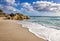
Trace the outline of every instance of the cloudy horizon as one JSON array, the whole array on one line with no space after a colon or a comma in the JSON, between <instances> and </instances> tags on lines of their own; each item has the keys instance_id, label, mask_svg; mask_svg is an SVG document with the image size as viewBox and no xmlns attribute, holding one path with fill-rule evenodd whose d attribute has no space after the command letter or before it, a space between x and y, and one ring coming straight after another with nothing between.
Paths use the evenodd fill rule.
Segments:
<instances>
[{"instance_id":1,"label":"cloudy horizon","mask_svg":"<svg viewBox=\"0 0 60 41\"><path fill-rule=\"evenodd\" d=\"M60 16L60 5L59 1L57 1L55 0L57 2L53 2L55 1L53 0L49 1L50 0L46 1L43 1L39 0L41 1L37 0L33 1L31 0L31 2L26 0L27 1L22 0L24 1L18 0L2 0L4 1L0 0L0 10L1 8L4 12L11 13L16 13L16 12L25 14L26 15L30 15L30 16L34 15L41 16ZM49 11L49 15L48 13ZM53 12L55 13L52 13Z\"/></svg>"}]
</instances>

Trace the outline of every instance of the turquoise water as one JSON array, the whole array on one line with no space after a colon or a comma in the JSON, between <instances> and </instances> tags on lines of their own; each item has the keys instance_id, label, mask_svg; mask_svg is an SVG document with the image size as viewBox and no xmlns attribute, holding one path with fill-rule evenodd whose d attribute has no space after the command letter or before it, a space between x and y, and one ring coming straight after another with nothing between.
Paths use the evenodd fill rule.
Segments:
<instances>
[{"instance_id":1,"label":"turquoise water","mask_svg":"<svg viewBox=\"0 0 60 41\"><path fill-rule=\"evenodd\" d=\"M47 27L51 27L56 29L60 29L60 16L30 16L30 19L26 21L31 22L38 23Z\"/></svg>"},{"instance_id":2,"label":"turquoise water","mask_svg":"<svg viewBox=\"0 0 60 41\"><path fill-rule=\"evenodd\" d=\"M60 41L60 17L58 16L30 16L30 19L29 20L19 21L16 23L22 24L22 27L27 28L28 28L29 32L31 32L36 35L36 36L45 40L52 41Z\"/></svg>"}]
</instances>

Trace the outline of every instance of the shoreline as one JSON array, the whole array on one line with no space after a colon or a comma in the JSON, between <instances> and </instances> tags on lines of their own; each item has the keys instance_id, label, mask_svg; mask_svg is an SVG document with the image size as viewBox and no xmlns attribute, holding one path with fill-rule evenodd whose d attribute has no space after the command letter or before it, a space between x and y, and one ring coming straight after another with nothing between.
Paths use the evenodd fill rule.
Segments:
<instances>
[{"instance_id":1,"label":"shoreline","mask_svg":"<svg viewBox=\"0 0 60 41\"><path fill-rule=\"evenodd\" d=\"M13 20L0 20L0 41L26 41L24 40L29 41L46 41L43 39L38 37L30 32L29 32L27 28L23 28L22 25L17 23Z\"/></svg>"}]
</instances>

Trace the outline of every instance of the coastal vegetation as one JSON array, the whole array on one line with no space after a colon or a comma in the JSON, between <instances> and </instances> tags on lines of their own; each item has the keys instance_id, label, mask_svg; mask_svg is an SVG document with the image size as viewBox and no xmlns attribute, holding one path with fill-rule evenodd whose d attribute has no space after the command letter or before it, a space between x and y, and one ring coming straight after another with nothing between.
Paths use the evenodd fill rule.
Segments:
<instances>
[{"instance_id":1,"label":"coastal vegetation","mask_svg":"<svg viewBox=\"0 0 60 41\"><path fill-rule=\"evenodd\" d=\"M7 14L9 13L3 13L3 10L0 9L0 17L4 17L5 20L9 19L10 20L22 20L29 19L29 17L25 15L18 13L13 14L15 13Z\"/></svg>"}]
</instances>

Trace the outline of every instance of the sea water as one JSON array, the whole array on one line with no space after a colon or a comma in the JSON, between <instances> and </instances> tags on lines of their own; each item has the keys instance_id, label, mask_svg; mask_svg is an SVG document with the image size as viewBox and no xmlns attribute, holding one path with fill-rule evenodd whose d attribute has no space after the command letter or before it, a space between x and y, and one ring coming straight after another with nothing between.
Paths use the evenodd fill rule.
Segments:
<instances>
[{"instance_id":1,"label":"sea water","mask_svg":"<svg viewBox=\"0 0 60 41\"><path fill-rule=\"evenodd\" d=\"M30 17L31 19L27 21L34 23L37 23L44 26L57 29L60 30L60 16L32 16Z\"/></svg>"},{"instance_id":2,"label":"sea water","mask_svg":"<svg viewBox=\"0 0 60 41\"><path fill-rule=\"evenodd\" d=\"M30 32L31 32L40 38L42 38L49 41L60 41L60 17L58 16L30 16L30 19L29 20L19 21L18 22L20 25L21 23L23 27L28 28Z\"/></svg>"}]
</instances>

